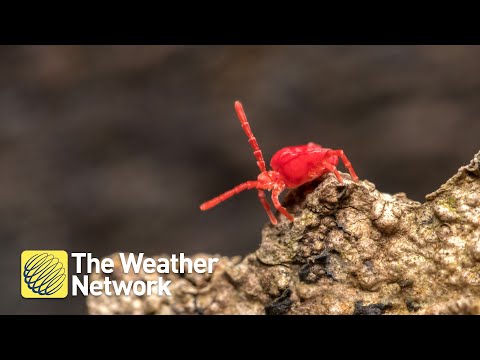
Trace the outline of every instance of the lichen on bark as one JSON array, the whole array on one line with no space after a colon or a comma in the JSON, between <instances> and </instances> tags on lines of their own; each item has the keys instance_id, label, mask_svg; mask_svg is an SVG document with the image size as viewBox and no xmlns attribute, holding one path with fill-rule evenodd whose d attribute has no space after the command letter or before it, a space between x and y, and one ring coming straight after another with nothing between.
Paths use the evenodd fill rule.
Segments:
<instances>
[{"instance_id":1,"label":"lichen on bark","mask_svg":"<svg viewBox=\"0 0 480 360\"><path fill-rule=\"evenodd\" d=\"M294 223L282 217L278 225L265 225L262 231L262 242L256 252L243 257L221 257L212 274L187 274L183 276L170 274L172 296L89 296L87 300L88 310L91 314L332 314L480 314L480 151L468 165L461 167L456 174L436 191L427 195L424 204L410 200L402 193L392 195L379 192L371 182L364 180L357 183L352 182L347 174L342 174L346 180L342 186L332 174L287 193L284 204L295 217ZM152 274L124 274L118 271L117 278L127 280L132 278L150 280ZM210 257L206 253L191 257ZM92 275L91 279L99 279L101 275Z\"/></svg>"}]
</instances>

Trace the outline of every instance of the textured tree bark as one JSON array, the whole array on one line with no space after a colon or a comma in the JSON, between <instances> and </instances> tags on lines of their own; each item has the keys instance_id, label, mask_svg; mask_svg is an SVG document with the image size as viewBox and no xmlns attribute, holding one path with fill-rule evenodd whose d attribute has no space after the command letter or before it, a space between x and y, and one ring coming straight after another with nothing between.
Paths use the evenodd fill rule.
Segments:
<instances>
[{"instance_id":1,"label":"textured tree bark","mask_svg":"<svg viewBox=\"0 0 480 360\"><path fill-rule=\"evenodd\" d=\"M468 165L460 168L457 173L436 191L426 196L426 202L422 204L408 199L404 193L392 195L378 192L374 185L366 180L355 183L348 180L341 186L332 174L290 192L285 199L285 205L296 218L293 223L283 217L277 226L267 225L263 228L261 245L257 251L245 257L221 257L212 274L168 275L172 296L89 296L87 300L88 310L91 314L427 314L480 314L480 151ZM155 280L158 274L125 274L116 271L116 279L136 279ZM97 279L104 275L92 275L90 280ZM208 257L205 253L191 257Z\"/></svg>"}]
</instances>

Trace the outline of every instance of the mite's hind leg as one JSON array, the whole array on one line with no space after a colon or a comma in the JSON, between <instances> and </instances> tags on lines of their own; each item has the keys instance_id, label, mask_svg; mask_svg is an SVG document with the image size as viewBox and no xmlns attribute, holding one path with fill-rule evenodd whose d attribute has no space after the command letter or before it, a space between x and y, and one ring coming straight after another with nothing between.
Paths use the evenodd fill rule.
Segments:
<instances>
[{"instance_id":1,"label":"mite's hind leg","mask_svg":"<svg viewBox=\"0 0 480 360\"><path fill-rule=\"evenodd\" d=\"M337 156L341 159L344 164L345 167L349 172L354 182L358 182L360 180L359 179L354 170L352 165L346 156L343 150L331 150L327 152L329 153L327 154L332 154Z\"/></svg>"},{"instance_id":2,"label":"mite's hind leg","mask_svg":"<svg viewBox=\"0 0 480 360\"><path fill-rule=\"evenodd\" d=\"M322 163L323 167L334 173L339 183L343 184L343 179L339 172L338 171L335 166L327 162Z\"/></svg>"}]
</instances>

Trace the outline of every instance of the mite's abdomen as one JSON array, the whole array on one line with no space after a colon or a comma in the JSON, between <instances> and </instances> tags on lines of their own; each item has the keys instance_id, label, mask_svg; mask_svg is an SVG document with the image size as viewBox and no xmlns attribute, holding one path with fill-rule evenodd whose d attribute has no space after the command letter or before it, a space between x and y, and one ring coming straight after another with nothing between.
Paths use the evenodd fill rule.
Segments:
<instances>
[{"instance_id":1,"label":"mite's abdomen","mask_svg":"<svg viewBox=\"0 0 480 360\"><path fill-rule=\"evenodd\" d=\"M305 174L308 174L314 167L312 163L303 161L299 156L299 158L293 159L284 164L280 169L276 170L281 173L283 179L288 187L295 187L300 185L309 180L305 179Z\"/></svg>"},{"instance_id":2,"label":"mite's abdomen","mask_svg":"<svg viewBox=\"0 0 480 360\"><path fill-rule=\"evenodd\" d=\"M312 180L322 174L322 169L319 167L324 160L325 152L329 150L321 147L322 146L312 143L306 145L286 147L280 150L273 156L270 164L273 170L278 171L282 176L288 188L296 187Z\"/></svg>"}]
</instances>

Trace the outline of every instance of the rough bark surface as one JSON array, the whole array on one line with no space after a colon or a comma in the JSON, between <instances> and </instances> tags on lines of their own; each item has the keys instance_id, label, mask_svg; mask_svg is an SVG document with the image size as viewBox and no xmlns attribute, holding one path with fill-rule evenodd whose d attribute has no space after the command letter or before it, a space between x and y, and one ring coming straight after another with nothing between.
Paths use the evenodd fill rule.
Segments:
<instances>
[{"instance_id":1,"label":"rough bark surface","mask_svg":"<svg viewBox=\"0 0 480 360\"><path fill-rule=\"evenodd\" d=\"M457 173L436 191L426 196L426 202L422 204L410 200L402 193L391 195L379 192L370 181L352 182L347 174L343 174L346 180L344 185L339 184L332 174L290 192L285 199L285 205L296 218L293 223L283 217L277 226L267 225L263 228L261 245L257 251L245 257L221 257L212 274L168 275L172 296L110 296L88 297L87 302L90 314L363 314L480 314L480 151L467 166L461 167ZM114 273L116 279L135 279L156 280L158 274L124 274L120 271ZM199 253L191 258L209 256ZM100 275L92 275L91 279L99 279Z\"/></svg>"}]
</instances>

